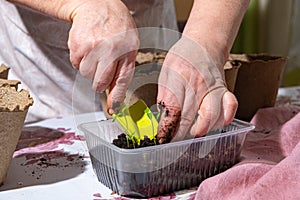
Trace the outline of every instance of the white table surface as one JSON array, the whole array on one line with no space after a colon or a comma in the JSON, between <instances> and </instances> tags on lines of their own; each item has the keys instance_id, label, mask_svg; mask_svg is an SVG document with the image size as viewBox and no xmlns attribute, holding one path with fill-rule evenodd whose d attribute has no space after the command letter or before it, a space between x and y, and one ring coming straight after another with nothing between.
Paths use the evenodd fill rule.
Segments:
<instances>
[{"instance_id":1,"label":"white table surface","mask_svg":"<svg viewBox=\"0 0 300 200\"><path fill-rule=\"evenodd\" d=\"M99 182L93 170L84 138L84 134L76 128L80 123L89 122L97 120L105 119L104 114L101 112L95 113L82 114L61 118L50 119L24 126L23 132L26 131L32 132L32 138L20 140L19 144L27 145L31 143L27 141L33 138L35 142L41 140L41 144L31 147L27 147L16 150L10 166L6 180L0 188L0 200L75 200L126 199L128 198L121 198L116 194ZM188 197L195 194L196 188L177 192L173 199L188 199ZM171 196L167 195L156 199L171 199ZM47 138L51 141L42 141L42 136ZM59 139L51 138L56 135Z\"/></svg>"}]
</instances>

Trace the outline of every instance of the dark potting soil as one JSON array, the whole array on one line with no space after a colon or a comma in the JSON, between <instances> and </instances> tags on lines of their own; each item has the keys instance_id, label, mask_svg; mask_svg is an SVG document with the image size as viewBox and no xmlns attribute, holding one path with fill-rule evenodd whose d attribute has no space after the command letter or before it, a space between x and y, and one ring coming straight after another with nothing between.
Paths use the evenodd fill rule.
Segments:
<instances>
[{"instance_id":1,"label":"dark potting soil","mask_svg":"<svg viewBox=\"0 0 300 200\"><path fill-rule=\"evenodd\" d=\"M146 136L144 136L144 139L140 140L140 144L138 144L136 140L132 141L131 139L127 138L126 134L125 133L121 133L123 134L118 135L116 139L114 139L112 143L118 147L120 148L129 149L140 148L144 147L153 146L157 144L157 138L153 139L151 139Z\"/></svg>"},{"instance_id":2,"label":"dark potting soil","mask_svg":"<svg viewBox=\"0 0 300 200\"><path fill-rule=\"evenodd\" d=\"M164 151L163 155L159 156L155 159L146 156L142 163L140 158L138 163L131 162L127 162L123 158L123 163L121 169L115 166L106 164L104 163L110 163L112 158L108 158L102 162L98 160L91 153L91 159L99 181L120 195L128 197L144 198L168 194L172 192L197 186L205 179L224 171L236 163L240 154L241 146L236 137L232 137L228 138L224 137L219 139L215 145L205 157L199 157L199 151L205 143L192 143L180 157L164 167L156 169L148 168L155 163L160 163L159 157L168 160L165 162L169 163L169 159L173 159L174 152L171 149ZM101 152L111 152L111 155L115 155L114 151L104 146L99 146L94 149ZM137 170L123 171L125 169L137 167L143 167L150 170L141 172Z\"/></svg>"},{"instance_id":3,"label":"dark potting soil","mask_svg":"<svg viewBox=\"0 0 300 200\"><path fill-rule=\"evenodd\" d=\"M144 136L144 139L140 140L140 144L138 144L136 140L132 141L131 139L127 138L126 134L124 133L122 133L118 135L116 139L112 140L114 141L111 143L120 148L126 149L130 149L146 147L150 146L159 145L157 136L156 134L155 140L153 139L151 139L146 136ZM223 130L221 130L221 133L226 132Z\"/></svg>"}]
</instances>

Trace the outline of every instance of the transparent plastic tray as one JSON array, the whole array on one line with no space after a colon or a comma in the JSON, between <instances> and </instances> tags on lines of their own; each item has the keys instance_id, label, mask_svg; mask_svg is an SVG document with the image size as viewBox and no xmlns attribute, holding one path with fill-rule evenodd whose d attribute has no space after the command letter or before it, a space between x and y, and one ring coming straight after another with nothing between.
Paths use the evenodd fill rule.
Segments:
<instances>
[{"instance_id":1,"label":"transparent plastic tray","mask_svg":"<svg viewBox=\"0 0 300 200\"><path fill-rule=\"evenodd\" d=\"M117 138L118 135L124 132L118 124L110 120L80 124L78 128L85 133L87 143L92 162L92 164L99 181L120 195L131 197L139 197L143 198L156 196L188 188L199 185L202 180L217 174L229 168L237 162L245 139L246 133L255 127L251 124L235 119L232 123L218 130L210 132L207 136L165 144L134 149L122 149L112 144L113 139Z\"/></svg>"}]
</instances>

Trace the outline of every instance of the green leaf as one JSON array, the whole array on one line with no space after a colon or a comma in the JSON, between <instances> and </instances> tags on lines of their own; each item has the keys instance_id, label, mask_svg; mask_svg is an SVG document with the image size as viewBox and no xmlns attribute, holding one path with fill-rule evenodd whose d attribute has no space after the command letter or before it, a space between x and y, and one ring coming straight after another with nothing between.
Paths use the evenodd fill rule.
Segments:
<instances>
[{"instance_id":1,"label":"green leaf","mask_svg":"<svg viewBox=\"0 0 300 200\"><path fill-rule=\"evenodd\" d=\"M121 113L124 114L127 108L127 106L125 106L121 109Z\"/></svg>"},{"instance_id":2,"label":"green leaf","mask_svg":"<svg viewBox=\"0 0 300 200\"><path fill-rule=\"evenodd\" d=\"M150 120L152 120L152 115L151 110L147 107L144 111L147 115Z\"/></svg>"},{"instance_id":3,"label":"green leaf","mask_svg":"<svg viewBox=\"0 0 300 200\"><path fill-rule=\"evenodd\" d=\"M160 112L158 112L156 116L157 122L160 116Z\"/></svg>"},{"instance_id":4,"label":"green leaf","mask_svg":"<svg viewBox=\"0 0 300 200\"><path fill-rule=\"evenodd\" d=\"M150 113L151 112L149 108L147 107L144 111L144 113Z\"/></svg>"},{"instance_id":5,"label":"green leaf","mask_svg":"<svg viewBox=\"0 0 300 200\"><path fill-rule=\"evenodd\" d=\"M114 114L113 117L112 122L115 122L116 120L119 116L116 114Z\"/></svg>"}]
</instances>

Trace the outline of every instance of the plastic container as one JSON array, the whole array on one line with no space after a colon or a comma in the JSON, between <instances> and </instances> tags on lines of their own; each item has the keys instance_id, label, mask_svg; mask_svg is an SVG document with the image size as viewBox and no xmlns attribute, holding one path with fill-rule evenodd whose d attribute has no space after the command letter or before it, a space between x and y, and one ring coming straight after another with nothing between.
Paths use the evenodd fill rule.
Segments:
<instances>
[{"instance_id":1,"label":"plastic container","mask_svg":"<svg viewBox=\"0 0 300 200\"><path fill-rule=\"evenodd\" d=\"M235 119L231 124L219 130L212 131L205 137L190 139L182 141L142 148L132 149L122 149L112 144L113 139L123 132L117 123L110 120L86 123L79 125L78 129L85 133L87 143L92 162L92 164L99 181L120 195L131 197L138 197L143 198L156 196L192 187L197 186L205 179L221 172L229 168L237 162L245 139L246 133L255 127L251 124Z\"/></svg>"}]
</instances>

